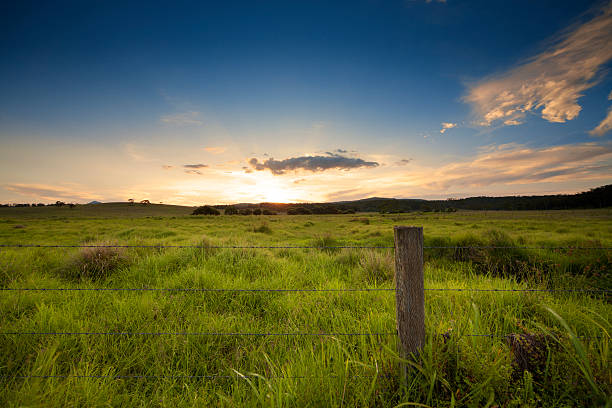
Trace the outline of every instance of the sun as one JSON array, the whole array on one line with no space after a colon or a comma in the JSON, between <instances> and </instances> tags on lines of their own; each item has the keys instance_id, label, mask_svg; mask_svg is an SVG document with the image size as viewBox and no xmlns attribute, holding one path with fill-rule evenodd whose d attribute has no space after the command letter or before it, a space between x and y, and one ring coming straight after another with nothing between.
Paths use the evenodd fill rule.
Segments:
<instances>
[{"instance_id":1,"label":"sun","mask_svg":"<svg viewBox=\"0 0 612 408\"><path fill-rule=\"evenodd\" d=\"M275 180L262 180L257 183L257 194L262 202L286 203L295 201L295 193L297 193L287 186Z\"/></svg>"}]
</instances>

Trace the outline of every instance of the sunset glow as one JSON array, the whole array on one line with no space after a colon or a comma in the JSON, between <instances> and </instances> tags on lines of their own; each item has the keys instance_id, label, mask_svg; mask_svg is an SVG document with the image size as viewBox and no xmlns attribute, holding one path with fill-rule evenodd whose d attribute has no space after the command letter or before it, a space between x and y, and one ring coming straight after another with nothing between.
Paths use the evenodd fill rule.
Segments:
<instances>
[{"instance_id":1,"label":"sunset glow","mask_svg":"<svg viewBox=\"0 0 612 408\"><path fill-rule=\"evenodd\" d=\"M130 198L185 205L249 202L309 202L351 200L375 196L406 198L440 198L491 195L573 193L612 182L611 96L612 2L600 2L473 4L415 1L314 4L273 3L256 6L247 2L230 10L214 3L176 7L152 5L144 16L136 5L89 8L85 3L37 8L17 1L3 15L3 61L0 71L0 202L54 202L125 201Z\"/></svg>"}]
</instances>

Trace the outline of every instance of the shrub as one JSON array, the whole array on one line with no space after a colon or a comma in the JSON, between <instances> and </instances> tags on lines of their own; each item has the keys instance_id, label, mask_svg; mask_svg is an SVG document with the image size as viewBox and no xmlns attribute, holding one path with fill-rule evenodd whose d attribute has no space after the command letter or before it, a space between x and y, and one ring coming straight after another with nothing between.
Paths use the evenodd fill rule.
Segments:
<instances>
[{"instance_id":1,"label":"shrub","mask_svg":"<svg viewBox=\"0 0 612 408\"><path fill-rule=\"evenodd\" d=\"M240 215L252 215L253 213L251 209L246 208L241 210L240 211Z\"/></svg>"},{"instance_id":2,"label":"shrub","mask_svg":"<svg viewBox=\"0 0 612 408\"><path fill-rule=\"evenodd\" d=\"M261 209L254 209L253 211L253 215L261 215L262 213Z\"/></svg>"},{"instance_id":3,"label":"shrub","mask_svg":"<svg viewBox=\"0 0 612 408\"><path fill-rule=\"evenodd\" d=\"M365 278L369 283L379 282L392 279L394 274L394 261L393 256L389 253L383 253L372 250L368 250L363 252L359 262L359 264L363 272Z\"/></svg>"},{"instance_id":4,"label":"shrub","mask_svg":"<svg viewBox=\"0 0 612 408\"><path fill-rule=\"evenodd\" d=\"M220 212L216 209L210 206L200 206L195 209L192 213L192 215L220 215Z\"/></svg>"},{"instance_id":5,"label":"shrub","mask_svg":"<svg viewBox=\"0 0 612 408\"><path fill-rule=\"evenodd\" d=\"M224 213L226 215L235 215L239 213L238 209L236 207L232 206L229 206L225 208Z\"/></svg>"},{"instance_id":6,"label":"shrub","mask_svg":"<svg viewBox=\"0 0 612 408\"><path fill-rule=\"evenodd\" d=\"M103 247L90 247L83 248L69 260L68 265L60 271L63 277L74 280L80 280L85 279L98 280L107 278L115 271L120 268L128 265L128 258L123 248ZM98 245L110 245L102 243Z\"/></svg>"},{"instance_id":7,"label":"shrub","mask_svg":"<svg viewBox=\"0 0 612 408\"><path fill-rule=\"evenodd\" d=\"M266 209L265 208L262 212L263 215L276 215L278 214L274 211Z\"/></svg>"},{"instance_id":8,"label":"shrub","mask_svg":"<svg viewBox=\"0 0 612 408\"><path fill-rule=\"evenodd\" d=\"M287 213L289 215L309 215L313 213L308 209L304 207L296 207L288 210Z\"/></svg>"},{"instance_id":9,"label":"shrub","mask_svg":"<svg viewBox=\"0 0 612 408\"><path fill-rule=\"evenodd\" d=\"M334 248L338 246L338 241L329 234L325 234L325 235L317 237L313 242L312 246L320 249L326 252L335 252L339 250L339 248Z\"/></svg>"},{"instance_id":10,"label":"shrub","mask_svg":"<svg viewBox=\"0 0 612 408\"><path fill-rule=\"evenodd\" d=\"M270 234L273 232L266 222L263 222L259 227L255 228L254 226L253 231L253 232Z\"/></svg>"}]
</instances>

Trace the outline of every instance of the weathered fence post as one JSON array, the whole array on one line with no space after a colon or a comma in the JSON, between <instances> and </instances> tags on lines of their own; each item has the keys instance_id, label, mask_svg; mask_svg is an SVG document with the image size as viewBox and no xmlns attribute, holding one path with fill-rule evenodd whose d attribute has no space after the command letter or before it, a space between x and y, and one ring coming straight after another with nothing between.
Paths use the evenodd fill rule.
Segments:
<instances>
[{"instance_id":1,"label":"weathered fence post","mask_svg":"<svg viewBox=\"0 0 612 408\"><path fill-rule=\"evenodd\" d=\"M424 295L423 248L423 227L414 227L394 226L395 252L396 309L397 329L400 340L400 355L404 358L410 358L411 354L418 356L424 344L425 338Z\"/></svg>"}]
</instances>

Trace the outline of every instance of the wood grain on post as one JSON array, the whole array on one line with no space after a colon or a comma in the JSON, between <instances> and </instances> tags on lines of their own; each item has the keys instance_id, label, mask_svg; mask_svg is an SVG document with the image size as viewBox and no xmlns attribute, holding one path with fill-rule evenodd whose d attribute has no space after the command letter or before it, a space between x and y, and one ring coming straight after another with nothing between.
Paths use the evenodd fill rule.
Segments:
<instances>
[{"instance_id":1,"label":"wood grain on post","mask_svg":"<svg viewBox=\"0 0 612 408\"><path fill-rule=\"evenodd\" d=\"M397 329L401 345L400 355L407 359L411 354L418 356L424 344L425 338L424 295L423 248L423 227L414 227L394 226L395 250L396 311Z\"/></svg>"}]
</instances>

